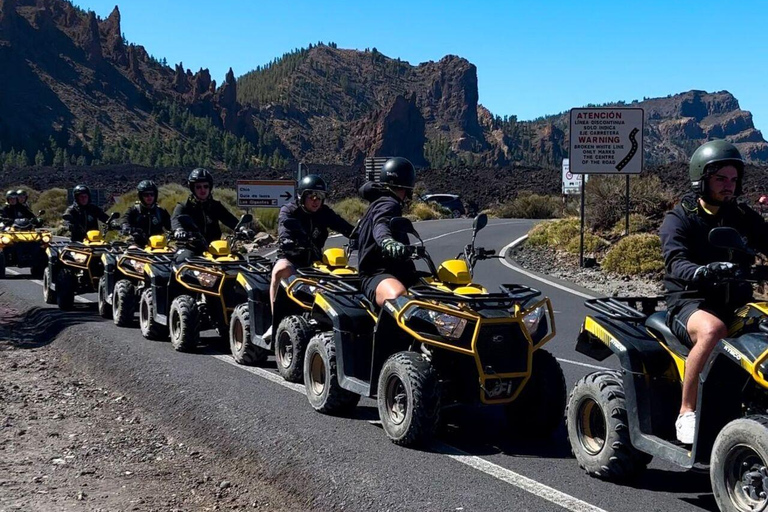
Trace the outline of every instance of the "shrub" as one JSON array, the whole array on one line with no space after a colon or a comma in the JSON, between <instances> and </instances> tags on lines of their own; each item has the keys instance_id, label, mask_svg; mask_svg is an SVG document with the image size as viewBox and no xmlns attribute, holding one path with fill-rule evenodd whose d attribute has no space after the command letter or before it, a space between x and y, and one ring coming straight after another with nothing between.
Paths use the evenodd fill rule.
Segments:
<instances>
[{"instance_id":1,"label":"shrub","mask_svg":"<svg viewBox=\"0 0 768 512\"><path fill-rule=\"evenodd\" d=\"M629 217L629 230L630 234L644 233L654 228L654 223L649 218L644 215L636 213L632 213ZM611 230L611 234L615 236L620 236L624 235L626 224L626 220L623 216L614 226Z\"/></svg>"},{"instance_id":2,"label":"shrub","mask_svg":"<svg viewBox=\"0 0 768 512\"><path fill-rule=\"evenodd\" d=\"M528 234L528 238L526 243L535 246L547 246L547 230L550 224L551 223L543 222L536 225L530 230Z\"/></svg>"},{"instance_id":3,"label":"shrub","mask_svg":"<svg viewBox=\"0 0 768 512\"><path fill-rule=\"evenodd\" d=\"M611 229L625 214L626 183L624 176L591 176L586 186L586 199L587 203L586 212L588 224L594 230L604 230ZM657 176L630 177L630 211L644 215L651 220L660 219L671 206L673 201L673 194L665 188Z\"/></svg>"},{"instance_id":4,"label":"shrub","mask_svg":"<svg viewBox=\"0 0 768 512\"><path fill-rule=\"evenodd\" d=\"M550 222L547 231L547 245L556 249L564 249L567 244L575 237L578 237L580 233L580 220L576 218L568 218Z\"/></svg>"},{"instance_id":5,"label":"shrub","mask_svg":"<svg viewBox=\"0 0 768 512\"><path fill-rule=\"evenodd\" d=\"M585 232L584 237L584 250L585 254L595 254L601 252L607 248L609 244L606 240L590 232ZM566 252L577 255L580 253L580 235L576 235L566 244L565 249Z\"/></svg>"},{"instance_id":6,"label":"shrub","mask_svg":"<svg viewBox=\"0 0 768 512\"><path fill-rule=\"evenodd\" d=\"M561 209L561 200L553 196L545 196L532 193L519 194L514 200L505 203L496 208L495 212L498 217L505 218L548 219L558 217Z\"/></svg>"},{"instance_id":7,"label":"shrub","mask_svg":"<svg viewBox=\"0 0 768 512\"><path fill-rule=\"evenodd\" d=\"M256 208L253 212L255 219L258 220L262 230L276 235L278 222L279 208Z\"/></svg>"},{"instance_id":8,"label":"shrub","mask_svg":"<svg viewBox=\"0 0 768 512\"><path fill-rule=\"evenodd\" d=\"M452 217L451 212L445 208L441 207L435 203L413 202L406 213L406 216L412 219L421 221L426 220L430 220L448 218Z\"/></svg>"},{"instance_id":9,"label":"shrub","mask_svg":"<svg viewBox=\"0 0 768 512\"><path fill-rule=\"evenodd\" d=\"M367 209L367 204L362 200L355 197L344 199L337 203L331 206L335 212L342 216L347 221L354 225L360 219Z\"/></svg>"},{"instance_id":10,"label":"shrub","mask_svg":"<svg viewBox=\"0 0 768 512\"><path fill-rule=\"evenodd\" d=\"M67 201L67 190L60 188L53 188L40 193L33 205L35 213L39 210L45 210L45 214L42 216L45 226L56 227L61 223L61 217L68 206Z\"/></svg>"},{"instance_id":11,"label":"shrub","mask_svg":"<svg viewBox=\"0 0 768 512\"><path fill-rule=\"evenodd\" d=\"M664 263L661 252L661 242L659 236L652 234L632 234L622 239L611 247L602 262L602 266L605 270L626 275L636 275L663 271Z\"/></svg>"}]
</instances>

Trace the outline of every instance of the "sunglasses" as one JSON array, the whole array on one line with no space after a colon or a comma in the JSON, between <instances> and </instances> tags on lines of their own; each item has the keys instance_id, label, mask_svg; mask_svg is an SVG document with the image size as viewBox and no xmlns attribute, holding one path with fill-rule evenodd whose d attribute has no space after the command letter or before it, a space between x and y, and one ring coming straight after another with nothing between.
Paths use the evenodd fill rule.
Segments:
<instances>
[{"instance_id":1,"label":"sunglasses","mask_svg":"<svg viewBox=\"0 0 768 512\"><path fill-rule=\"evenodd\" d=\"M195 189L205 190L210 189L210 185L206 183L196 183L195 185Z\"/></svg>"},{"instance_id":2,"label":"sunglasses","mask_svg":"<svg viewBox=\"0 0 768 512\"><path fill-rule=\"evenodd\" d=\"M145 192L141 194L143 195L141 196L146 197L155 197L155 193L153 192Z\"/></svg>"},{"instance_id":3,"label":"sunglasses","mask_svg":"<svg viewBox=\"0 0 768 512\"><path fill-rule=\"evenodd\" d=\"M309 193L307 197L312 200L319 201L325 200L326 194L318 192L314 192L316 193Z\"/></svg>"}]
</instances>

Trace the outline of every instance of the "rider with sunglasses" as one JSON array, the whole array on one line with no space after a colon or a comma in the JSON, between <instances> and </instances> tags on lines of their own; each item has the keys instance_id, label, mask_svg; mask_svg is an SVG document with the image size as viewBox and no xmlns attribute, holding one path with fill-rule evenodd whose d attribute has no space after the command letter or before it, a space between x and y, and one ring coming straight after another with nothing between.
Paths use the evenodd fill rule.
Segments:
<instances>
[{"instance_id":1,"label":"rider with sunglasses","mask_svg":"<svg viewBox=\"0 0 768 512\"><path fill-rule=\"evenodd\" d=\"M322 260L322 251L331 229L349 238L353 230L353 226L336 213L324 202L328 192L327 184L319 175L310 174L301 179L297 187L296 202L284 205L280 211L278 221L278 259L273 268L270 296L273 303L281 280L295 273L295 268L309 266L315 261Z\"/></svg>"},{"instance_id":2,"label":"rider with sunglasses","mask_svg":"<svg viewBox=\"0 0 768 512\"><path fill-rule=\"evenodd\" d=\"M128 234L132 236L135 244L142 247L147 245L149 236L162 234L171 229L171 219L167 210L158 206L158 187L152 180L142 180L137 187L138 201L125 213L122 223L122 230L124 234Z\"/></svg>"}]
</instances>

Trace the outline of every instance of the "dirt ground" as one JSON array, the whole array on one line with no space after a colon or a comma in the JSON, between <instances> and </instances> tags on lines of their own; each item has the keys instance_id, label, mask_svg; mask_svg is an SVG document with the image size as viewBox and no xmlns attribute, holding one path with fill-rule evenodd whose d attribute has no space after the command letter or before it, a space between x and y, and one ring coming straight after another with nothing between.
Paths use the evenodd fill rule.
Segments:
<instances>
[{"instance_id":1,"label":"dirt ground","mask_svg":"<svg viewBox=\"0 0 768 512\"><path fill-rule=\"evenodd\" d=\"M0 299L0 511L76 511L289 510L307 509L266 483L255 481L240 464L165 434L160 425L153 424L135 402L114 390L103 387L79 372L52 345L41 345L28 336L19 338L16 324L23 319L29 320L29 314L12 308Z\"/></svg>"}]
</instances>

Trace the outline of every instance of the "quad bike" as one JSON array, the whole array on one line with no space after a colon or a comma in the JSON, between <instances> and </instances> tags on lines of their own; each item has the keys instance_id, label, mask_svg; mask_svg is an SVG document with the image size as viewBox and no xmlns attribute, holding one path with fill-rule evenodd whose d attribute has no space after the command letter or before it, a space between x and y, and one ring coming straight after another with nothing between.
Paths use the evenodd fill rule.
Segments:
<instances>
[{"instance_id":1,"label":"quad bike","mask_svg":"<svg viewBox=\"0 0 768 512\"><path fill-rule=\"evenodd\" d=\"M309 267L297 269L296 274L282 281L275 299L273 316L269 293L271 277L270 271L259 274L244 272L237 279L246 290L247 301L235 308L230 326L230 346L233 357L239 364L257 364L263 362L273 350L278 371L283 378L291 382L300 382L303 376L303 366L304 352L309 341L316 332L316 325L310 318L317 281L322 280L342 280L355 287L359 286L359 278L356 270L349 265L343 248L327 248L321 258ZM271 338L263 335L270 329L275 334Z\"/></svg>"},{"instance_id":2,"label":"quad bike","mask_svg":"<svg viewBox=\"0 0 768 512\"><path fill-rule=\"evenodd\" d=\"M7 267L29 268L33 278L42 278L47 262L46 250L53 237L49 229L40 229L42 222L38 217L43 215L45 211L39 211L37 219L20 219L4 222L0 237L0 278L4 278Z\"/></svg>"},{"instance_id":3,"label":"quad bike","mask_svg":"<svg viewBox=\"0 0 768 512\"><path fill-rule=\"evenodd\" d=\"M125 244L121 242L106 242L104 238L108 230L116 229L114 222L119 216L118 212L114 212L105 225L102 232L97 230L88 231L84 242L72 242L61 244L50 244L47 249L48 260L43 275L43 298L47 304L57 304L62 311L72 309L76 295L97 292L99 281L104 271L101 255L108 252L119 253L125 249Z\"/></svg>"},{"instance_id":4,"label":"quad bike","mask_svg":"<svg viewBox=\"0 0 768 512\"><path fill-rule=\"evenodd\" d=\"M149 339L162 340L169 336L175 350L186 352L193 351L198 345L201 331L215 328L221 337L226 337L230 316L235 306L246 300L245 295L237 281L237 276L241 271L262 272L263 259L254 255L244 256L232 250L244 237L240 228L251 222L253 216L246 214L240 220L232 235L223 240L212 241L202 256L194 256L177 263L174 259L149 262L144 267L144 282L139 305L139 321L142 334ZM194 223L183 215L179 220L189 232L194 233ZM192 245L204 243L199 234L193 234L184 240Z\"/></svg>"},{"instance_id":5,"label":"quad bike","mask_svg":"<svg viewBox=\"0 0 768 512\"><path fill-rule=\"evenodd\" d=\"M361 396L376 398L384 432L394 443L405 446L420 444L431 438L438 424L441 408L458 404L503 404L512 429L525 434L548 435L561 425L567 395L563 373L556 359L541 347L555 335L553 312L549 298L538 299L540 292L529 287L512 284L500 285L501 292L492 293L471 281L476 261L495 257L495 251L474 246L477 233L487 222L487 216L481 215L474 220L472 240L457 259L444 261L437 269L410 221L404 218L392 219L390 226L393 231L407 232L419 238L421 244L408 246L413 259L423 260L429 269L418 284L410 288L405 296L389 301L380 309L376 308L357 290L342 282L321 281L318 286L311 317L323 331L311 338L304 360L304 382L309 403L320 413L337 414L355 407Z\"/></svg>"},{"instance_id":6,"label":"quad bike","mask_svg":"<svg viewBox=\"0 0 768 512\"><path fill-rule=\"evenodd\" d=\"M683 380L689 348L674 335L666 324L666 311L656 311L662 298L615 298L587 299L586 306L595 312L585 318L576 346L577 351L600 362L615 353L621 369L592 372L577 383L570 395L566 417L569 441L577 461L590 475L607 480L625 480L640 474L654 456L687 469L708 468L716 502L721 511L755 511L768 509L768 327L768 302L752 302L739 309L728 327L728 336L719 342L711 354L699 378L696 431L693 445L682 445L677 441L674 425L681 402ZM717 247L754 256L733 228L714 228L709 235L710 242ZM734 277L721 280L726 289L733 282L762 282L768 279L768 266L757 265L740 269Z\"/></svg>"},{"instance_id":7,"label":"quad bike","mask_svg":"<svg viewBox=\"0 0 768 512\"><path fill-rule=\"evenodd\" d=\"M155 235L149 237L144 248L133 245L128 247L124 253L120 254L109 252L102 253L102 261L104 268L104 273L99 280L98 289L98 312L104 318L112 318L116 326L130 326L133 321L145 282L144 269L146 264L153 262L169 263L175 252L173 248L168 245L168 237L164 235Z\"/></svg>"}]
</instances>

